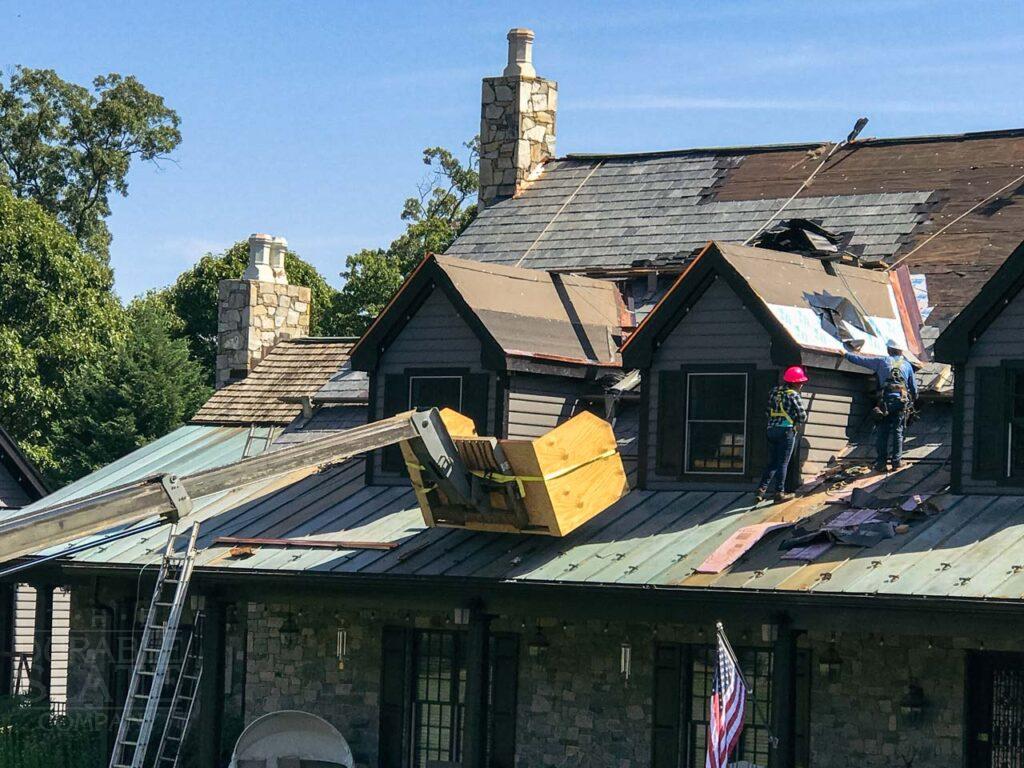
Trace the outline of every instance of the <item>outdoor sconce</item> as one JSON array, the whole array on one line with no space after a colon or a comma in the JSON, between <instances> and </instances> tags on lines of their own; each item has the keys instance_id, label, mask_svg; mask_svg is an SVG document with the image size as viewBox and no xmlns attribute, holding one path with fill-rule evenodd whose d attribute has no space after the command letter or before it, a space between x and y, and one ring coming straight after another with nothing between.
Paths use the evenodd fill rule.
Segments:
<instances>
[{"instance_id":1,"label":"outdoor sconce","mask_svg":"<svg viewBox=\"0 0 1024 768\"><path fill-rule=\"evenodd\" d=\"M289 611L279 631L282 642L286 647L292 647L298 639L301 631L293 613Z\"/></svg>"},{"instance_id":2,"label":"outdoor sconce","mask_svg":"<svg viewBox=\"0 0 1024 768\"><path fill-rule=\"evenodd\" d=\"M470 623L471 613L471 609L463 607L454 609L453 616L453 624L460 626L465 626Z\"/></svg>"},{"instance_id":3,"label":"outdoor sconce","mask_svg":"<svg viewBox=\"0 0 1024 768\"><path fill-rule=\"evenodd\" d=\"M620 647L620 672L623 678L624 682L627 686L631 675L631 658L632 650L630 642L623 642Z\"/></svg>"},{"instance_id":4,"label":"outdoor sconce","mask_svg":"<svg viewBox=\"0 0 1024 768\"><path fill-rule=\"evenodd\" d=\"M337 644L336 648L339 672L345 669L348 652L348 637L347 628L341 626L337 631Z\"/></svg>"},{"instance_id":5,"label":"outdoor sconce","mask_svg":"<svg viewBox=\"0 0 1024 768\"><path fill-rule=\"evenodd\" d=\"M899 703L900 711L908 720L916 720L921 716L925 708L926 701L923 689L919 684L911 682L906 687L904 694Z\"/></svg>"},{"instance_id":6,"label":"outdoor sconce","mask_svg":"<svg viewBox=\"0 0 1024 768\"><path fill-rule=\"evenodd\" d=\"M827 649L819 655L818 664L819 673L830 681L834 682L839 680L843 662L837 650L835 635L833 634Z\"/></svg>"},{"instance_id":7,"label":"outdoor sconce","mask_svg":"<svg viewBox=\"0 0 1024 768\"><path fill-rule=\"evenodd\" d=\"M546 654L550 646L549 642L539 627L538 627L533 637L528 644L528 652L531 657L538 658Z\"/></svg>"}]
</instances>

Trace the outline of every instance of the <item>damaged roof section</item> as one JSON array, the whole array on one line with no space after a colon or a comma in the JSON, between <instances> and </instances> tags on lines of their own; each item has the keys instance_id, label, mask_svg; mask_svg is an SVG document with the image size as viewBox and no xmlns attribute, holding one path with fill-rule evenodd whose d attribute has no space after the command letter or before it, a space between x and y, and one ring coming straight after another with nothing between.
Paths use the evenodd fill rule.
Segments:
<instances>
[{"instance_id":1,"label":"damaged roof section","mask_svg":"<svg viewBox=\"0 0 1024 768\"><path fill-rule=\"evenodd\" d=\"M819 258L713 241L679 278L626 344L624 354L628 366L644 367L654 346L673 328L681 313L698 300L712 279L724 278L773 337L773 356L779 364L790 364L799 359L812 364L825 364L820 358L808 360L806 353L842 357L845 341L867 354L885 355L887 340L893 339L915 354L920 354L921 344L914 318L907 317L906 301L898 300L895 274L834 263L825 266Z\"/></svg>"},{"instance_id":2,"label":"damaged roof section","mask_svg":"<svg viewBox=\"0 0 1024 768\"><path fill-rule=\"evenodd\" d=\"M618 367L621 362L618 350L623 327L633 324L616 284L609 281L495 264L487 264L445 256L430 255L418 266L392 301L358 343L352 354L353 366L360 370L370 370L390 340L434 287L443 291L460 315L482 340L489 363L492 367L517 369L516 359L569 365Z\"/></svg>"},{"instance_id":3,"label":"damaged roof section","mask_svg":"<svg viewBox=\"0 0 1024 768\"><path fill-rule=\"evenodd\" d=\"M342 367L348 361L355 339L347 337L307 337L279 341L256 367L243 379L217 390L190 421L194 424L234 425L287 425L302 412L301 399L316 395Z\"/></svg>"}]
</instances>

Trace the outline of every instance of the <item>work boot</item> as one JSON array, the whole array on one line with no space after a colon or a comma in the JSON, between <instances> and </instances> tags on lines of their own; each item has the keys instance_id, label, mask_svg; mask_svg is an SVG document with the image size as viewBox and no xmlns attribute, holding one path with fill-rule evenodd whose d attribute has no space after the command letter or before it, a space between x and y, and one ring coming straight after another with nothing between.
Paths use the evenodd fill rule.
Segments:
<instances>
[{"instance_id":1,"label":"work boot","mask_svg":"<svg viewBox=\"0 0 1024 768\"><path fill-rule=\"evenodd\" d=\"M903 461L893 461L891 465L892 466L892 470L895 471L901 469L903 465Z\"/></svg>"},{"instance_id":2,"label":"work boot","mask_svg":"<svg viewBox=\"0 0 1024 768\"><path fill-rule=\"evenodd\" d=\"M872 470L876 472L882 473L886 473L888 470L887 464L883 462L879 462L881 463L876 463L872 466Z\"/></svg>"},{"instance_id":3,"label":"work boot","mask_svg":"<svg viewBox=\"0 0 1024 768\"><path fill-rule=\"evenodd\" d=\"M759 503L763 502L767 495L767 489L762 487L763 488L758 488L755 494L755 503Z\"/></svg>"},{"instance_id":4,"label":"work boot","mask_svg":"<svg viewBox=\"0 0 1024 768\"><path fill-rule=\"evenodd\" d=\"M773 496L773 501L777 504L791 500L795 498L795 494L787 492L780 491Z\"/></svg>"}]
</instances>

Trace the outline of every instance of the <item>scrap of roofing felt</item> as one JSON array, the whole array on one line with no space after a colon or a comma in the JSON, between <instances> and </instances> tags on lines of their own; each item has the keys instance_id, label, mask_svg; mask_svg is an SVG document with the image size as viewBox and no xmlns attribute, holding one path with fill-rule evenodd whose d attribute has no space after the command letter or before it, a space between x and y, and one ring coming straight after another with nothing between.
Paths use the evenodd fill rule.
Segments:
<instances>
[{"instance_id":1,"label":"scrap of roofing felt","mask_svg":"<svg viewBox=\"0 0 1024 768\"><path fill-rule=\"evenodd\" d=\"M730 566L765 536L772 531L782 528L792 526L793 522L773 521L759 523L742 527L735 531L720 545L694 570L698 573L719 573Z\"/></svg>"}]
</instances>

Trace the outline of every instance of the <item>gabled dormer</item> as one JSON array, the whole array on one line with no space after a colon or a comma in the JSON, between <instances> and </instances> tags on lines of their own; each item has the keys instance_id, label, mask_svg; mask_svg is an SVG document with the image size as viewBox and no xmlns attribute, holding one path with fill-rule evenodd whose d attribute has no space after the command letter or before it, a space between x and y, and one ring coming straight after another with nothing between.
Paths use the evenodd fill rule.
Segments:
<instances>
[{"instance_id":1,"label":"gabled dormer","mask_svg":"<svg viewBox=\"0 0 1024 768\"><path fill-rule=\"evenodd\" d=\"M370 420L414 408L451 407L474 419L478 434L512 438L534 438L558 425L583 407L588 395L599 389L598 379L621 370L621 327L631 324L618 290L612 282L433 255L424 259L352 351L352 367L370 374ZM402 467L398 451L385 451L371 463L375 481L401 477Z\"/></svg>"},{"instance_id":2,"label":"gabled dormer","mask_svg":"<svg viewBox=\"0 0 1024 768\"><path fill-rule=\"evenodd\" d=\"M1024 493L1024 294L1024 246L1018 246L978 293L936 340L934 352L936 358L954 366L954 412L951 480L954 492L975 493Z\"/></svg>"},{"instance_id":3,"label":"gabled dormer","mask_svg":"<svg viewBox=\"0 0 1024 768\"><path fill-rule=\"evenodd\" d=\"M753 487L765 465L765 407L769 392L788 365L804 365L811 377L802 394L809 416L792 469L791 485L818 475L831 458L842 453L863 425L872 403L873 375L843 360L843 339L851 339L866 354L884 354L886 338L895 338L911 350L921 349L916 326L904 311L897 276L796 254L713 242L693 261L623 347L624 366L641 369L643 399L640 446L640 481L649 488L705 487L745 489Z\"/></svg>"}]
</instances>

